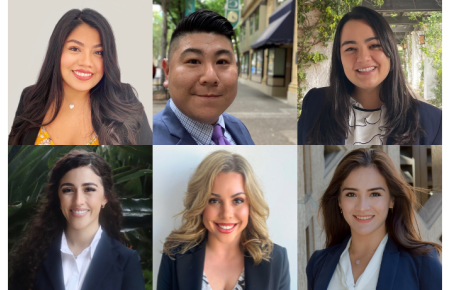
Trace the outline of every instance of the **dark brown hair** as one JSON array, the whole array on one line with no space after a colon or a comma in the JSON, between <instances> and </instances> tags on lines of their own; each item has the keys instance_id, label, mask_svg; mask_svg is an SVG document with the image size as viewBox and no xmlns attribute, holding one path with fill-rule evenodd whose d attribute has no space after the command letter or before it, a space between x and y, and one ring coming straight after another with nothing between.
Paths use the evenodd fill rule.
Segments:
<instances>
[{"instance_id":1,"label":"dark brown hair","mask_svg":"<svg viewBox=\"0 0 450 290\"><path fill-rule=\"evenodd\" d=\"M69 171L76 168L88 166L97 175L101 178L105 196L108 202L100 212L99 221L103 231L111 237L121 242L120 229L123 217L120 203L115 193L114 184L112 177L112 171L108 163L96 153L82 150L73 150L65 155L55 163L51 172L35 216L30 221L21 238L10 255L10 264L13 272L10 280L15 289L33 289L36 281L37 275L47 255L47 252L50 246L56 239L60 239L63 231L66 226L66 220L61 212L58 191L60 181L65 174Z\"/></svg>"},{"instance_id":2,"label":"dark brown hair","mask_svg":"<svg viewBox=\"0 0 450 290\"><path fill-rule=\"evenodd\" d=\"M352 171L361 167L375 167L384 178L389 189L389 193L394 200L394 207L392 211L389 211L386 220L386 229L389 235L398 245L415 254L426 254L431 248L435 248L440 254L442 249L441 245L431 242L422 241L418 227L415 210L418 205L416 199L416 195L412 188L398 171L389 156L384 151L377 149L361 148L352 151L344 157L337 167L331 181L320 202L319 214L323 219L324 230L326 234L326 247L330 247L342 243L345 238L351 234L350 227L340 212L339 203L340 189L342 184Z\"/></svg>"}]
</instances>

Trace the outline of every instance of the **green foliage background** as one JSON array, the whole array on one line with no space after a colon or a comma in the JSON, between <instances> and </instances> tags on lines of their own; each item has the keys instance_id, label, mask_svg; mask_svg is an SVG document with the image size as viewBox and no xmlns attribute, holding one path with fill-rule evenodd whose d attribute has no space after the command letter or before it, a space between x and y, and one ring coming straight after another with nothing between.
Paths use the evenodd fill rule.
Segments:
<instances>
[{"instance_id":1,"label":"green foliage background","mask_svg":"<svg viewBox=\"0 0 450 290\"><path fill-rule=\"evenodd\" d=\"M127 246L136 250L140 256L147 290L152 289L152 146L8 146L8 252L11 252L34 213L51 168L57 160L72 149L83 149L95 152L101 156L111 165L118 195L122 205L124 219L122 233L127 242Z\"/></svg>"}]
</instances>

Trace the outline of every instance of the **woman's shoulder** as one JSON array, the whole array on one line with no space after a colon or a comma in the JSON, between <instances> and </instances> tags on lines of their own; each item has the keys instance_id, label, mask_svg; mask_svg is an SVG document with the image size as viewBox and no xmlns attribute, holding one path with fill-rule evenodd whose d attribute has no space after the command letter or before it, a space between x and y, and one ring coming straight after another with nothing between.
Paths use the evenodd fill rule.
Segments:
<instances>
[{"instance_id":1,"label":"woman's shoulder","mask_svg":"<svg viewBox=\"0 0 450 290\"><path fill-rule=\"evenodd\" d=\"M321 87L319 88L313 88L308 91L303 100L303 104L305 104L306 101L309 104L313 103L314 104L323 104L323 101L326 95L327 89L328 91L329 87Z\"/></svg>"},{"instance_id":2,"label":"woman's shoulder","mask_svg":"<svg viewBox=\"0 0 450 290\"><path fill-rule=\"evenodd\" d=\"M127 247L123 244L117 240L107 235L107 236L110 240L111 245L114 250L119 256L123 258L123 260L128 260L131 256L136 255L138 255L137 251Z\"/></svg>"},{"instance_id":3,"label":"woman's shoulder","mask_svg":"<svg viewBox=\"0 0 450 290\"><path fill-rule=\"evenodd\" d=\"M418 101L419 105L418 107L419 113L422 118L425 117L428 119L435 119L440 121L442 117L442 110L428 103L422 101Z\"/></svg>"},{"instance_id":4,"label":"woman's shoulder","mask_svg":"<svg viewBox=\"0 0 450 290\"><path fill-rule=\"evenodd\" d=\"M282 257L287 256L287 250L286 248L274 243L271 255L272 258L277 257Z\"/></svg>"}]
</instances>

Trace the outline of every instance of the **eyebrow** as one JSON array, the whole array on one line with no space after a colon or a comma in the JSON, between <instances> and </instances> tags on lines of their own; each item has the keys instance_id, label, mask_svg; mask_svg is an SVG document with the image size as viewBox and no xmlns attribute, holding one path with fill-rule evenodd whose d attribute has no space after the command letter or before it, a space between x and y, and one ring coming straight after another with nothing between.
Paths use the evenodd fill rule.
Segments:
<instances>
[{"instance_id":1,"label":"eyebrow","mask_svg":"<svg viewBox=\"0 0 450 290\"><path fill-rule=\"evenodd\" d=\"M86 183L83 183L82 186L93 186L98 187L97 184L93 183L94 182L90 182ZM64 186L74 186L74 184L70 183L64 183L60 185L60 188Z\"/></svg>"},{"instance_id":2,"label":"eyebrow","mask_svg":"<svg viewBox=\"0 0 450 290\"><path fill-rule=\"evenodd\" d=\"M343 45L353 44L357 44L356 41L350 40L351 41L346 41L342 43L341 47L345 46ZM365 42L365 43L369 42L373 40L379 40L379 37L378 37L374 36L376 37L371 37L366 39Z\"/></svg>"},{"instance_id":3,"label":"eyebrow","mask_svg":"<svg viewBox=\"0 0 450 290\"><path fill-rule=\"evenodd\" d=\"M73 42L83 47L84 47L84 44L81 42L77 40L73 39L66 41L69 42ZM102 47L102 44L96 44L98 45L94 45L93 48Z\"/></svg>"},{"instance_id":4,"label":"eyebrow","mask_svg":"<svg viewBox=\"0 0 450 290\"><path fill-rule=\"evenodd\" d=\"M369 191L372 191L381 190L385 191L385 189L381 187L377 187L373 188L367 190ZM358 191L358 189L354 188L346 188L348 187L344 188L341 190L343 191L347 190L352 191Z\"/></svg>"},{"instance_id":5,"label":"eyebrow","mask_svg":"<svg viewBox=\"0 0 450 290\"><path fill-rule=\"evenodd\" d=\"M245 195L245 193L243 192L239 192L231 196L233 198L234 197L242 194ZM215 193L211 193L211 195L215 196L220 198L221 196L220 195Z\"/></svg>"},{"instance_id":6,"label":"eyebrow","mask_svg":"<svg viewBox=\"0 0 450 290\"><path fill-rule=\"evenodd\" d=\"M193 53L201 55L204 55L204 51L200 49L196 48L187 48L179 55L182 56L188 53ZM216 56L220 56L218 55L226 54L230 56L231 58L233 55L233 54L230 50L224 49L220 49L213 54Z\"/></svg>"}]
</instances>

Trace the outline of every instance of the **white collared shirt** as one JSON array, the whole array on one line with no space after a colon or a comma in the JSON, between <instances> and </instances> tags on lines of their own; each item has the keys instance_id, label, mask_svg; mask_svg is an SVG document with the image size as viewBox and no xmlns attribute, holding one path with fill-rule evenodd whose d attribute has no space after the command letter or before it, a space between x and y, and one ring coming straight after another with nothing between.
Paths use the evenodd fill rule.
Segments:
<instances>
[{"instance_id":1,"label":"white collared shirt","mask_svg":"<svg viewBox=\"0 0 450 290\"><path fill-rule=\"evenodd\" d=\"M66 237L64 231L62 235L61 246L61 251L62 265L64 280L65 290L80 290L83 284L86 275L95 252L96 248L101 237L102 231L101 226L100 226L91 243L90 246L85 249L76 257L72 253L68 246Z\"/></svg>"},{"instance_id":2,"label":"white collared shirt","mask_svg":"<svg viewBox=\"0 0 450 290\"><path fill-rule=\"evenodd\" d=\"M355 285L349 253L349 249L351 242L351 237L346 248L341 255L338 265L337 265L327 290L376 290L383 254L388 238L388 234L387 234L382 240L363 273L359 277Z\"/></svg>"}]
</instances>

